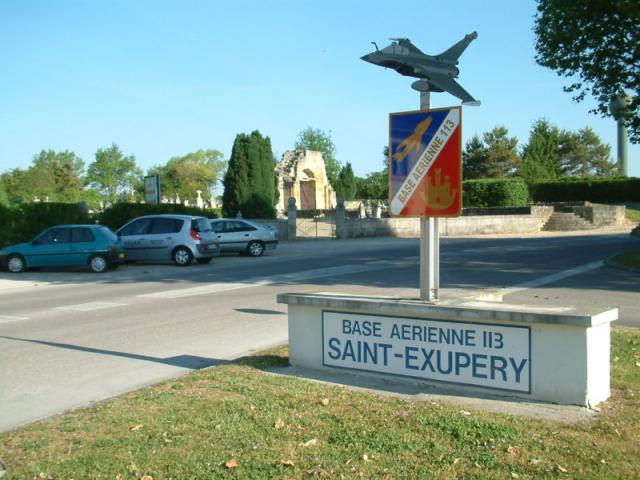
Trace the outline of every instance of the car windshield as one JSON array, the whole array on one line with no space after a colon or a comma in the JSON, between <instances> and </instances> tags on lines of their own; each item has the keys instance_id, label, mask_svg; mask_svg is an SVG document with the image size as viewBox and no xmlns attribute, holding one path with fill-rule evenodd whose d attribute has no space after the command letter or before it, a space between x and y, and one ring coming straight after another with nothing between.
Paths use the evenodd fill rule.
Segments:
<instances>
[{"instance_id":1,"label":"car windshield","mask_svg":"<svg viewBox=\"0 0 640 480\"><path fill-rule=\"evenodd\" d=\"M211 232L211 226L209 222L206 218L197 218L192 220L192 230L196 231L197 232Z\"/></svg>"}]
</instances>

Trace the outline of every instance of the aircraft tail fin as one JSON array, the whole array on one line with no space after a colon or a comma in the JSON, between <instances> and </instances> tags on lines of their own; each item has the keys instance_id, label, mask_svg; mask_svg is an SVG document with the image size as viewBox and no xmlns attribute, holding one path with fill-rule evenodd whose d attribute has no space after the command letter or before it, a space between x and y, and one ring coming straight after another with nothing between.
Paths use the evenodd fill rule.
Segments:
<instances>
[{"instance_id":1,"label":"aircraft tail fin","mask_svg":"<svg viewBox=\"0 0 640 480\"><path fill-rule=\"evenodd\" d=\"M475 31L469 34L468 34L461 40L445 51L435 57L441 61L455 65L458 63L458 59L472 41L476 39L478 35Z\"/></svg>"}]
</instances>

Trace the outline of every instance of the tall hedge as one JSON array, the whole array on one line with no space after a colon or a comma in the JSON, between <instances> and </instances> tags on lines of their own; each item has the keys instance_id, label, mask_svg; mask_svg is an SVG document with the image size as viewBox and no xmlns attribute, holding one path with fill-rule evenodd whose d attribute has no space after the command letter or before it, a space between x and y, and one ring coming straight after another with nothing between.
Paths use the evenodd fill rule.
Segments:
<instances>
[{"instance_id":1,"label":"tall hedge","mask_svg":"<svg viewBox=\"0 0 640 480\"><path fill-rule=\"evenodd\" d=\"M223 214L228 217L235 217L239 211L246 218L275 218L275 182L274 163L270 140L268 137L263 137L258 131L254 131L250 135L240 134L236 136L224 180L223 209Z\"/></svg>"},{"instance_id":2,"label":"tall hedge","mask_svg":"<svg viewBox=\"0 0 640 480\"><path fill-rule=\"evenodd\" d=\"M499 179L488 179L468 180L463 182L463 207L495 207L518 206L526 205L529 201L529 193L526 182L520 178L503 178Z\"/></svg>"},{"instance_id":3,"label":"tall hedge","mask_svg":"<svg viewBox=\"0 0 640 480\"><path fill-rule=\"evenodd\" d=\"M36 235L44 229L55 225L66 224L75 224L100 223L114 230L136 217L149 214L168 213L182 214L203 216L211 218L220 216L220 209L203 209L176 204L157 204L118 203L97 214L89 214L81 204L71 203L26 203L15 207L7 207L0 204L0 247L31 240Z\"/></svg>"},{"instance_id":4,"label":"tall hedge","mask_svg":"<svg viewBox=\"0 0 640 480\"><path fill-rule=\"evenodd\" d=\"M640 178L614 177L575 178L570 177L553 181L536 182L529 185L530 192L533 202L560 202L588 201L596 203L620 203L640 201Z\"/></svg>"},{"instance_id":5,"label":"tall hedge","mask_svg":"<svg viewBox=\"0 0 640 480\"><path fill-rule=\"evenodd\" d=\"M59 224L85 224L93 221L85 209L80 204L58 203L24 203L17 207L0 207L0 245L6 245L28 241L44 229Z\"/></svg>"}]
</instances>

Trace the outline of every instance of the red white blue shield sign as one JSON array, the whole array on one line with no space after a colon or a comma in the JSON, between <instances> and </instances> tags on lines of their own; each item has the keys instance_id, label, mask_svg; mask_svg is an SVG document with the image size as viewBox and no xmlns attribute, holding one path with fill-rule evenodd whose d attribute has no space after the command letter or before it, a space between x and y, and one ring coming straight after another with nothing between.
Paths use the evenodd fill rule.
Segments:
<instances>
[{"instance_id":1,"label":"red white blue shield sign","mask_svg":"<svg viewBox=\"0 0 640 480\"><path fill-rule=\"evenodd\" d=\"M462 203L462 156L461 133L461 106L449 108L390 114L389 183L389 209L391 216L412 217L422 216L431 217L453 217L461 215Z\"/></svg>"}]
</instances>

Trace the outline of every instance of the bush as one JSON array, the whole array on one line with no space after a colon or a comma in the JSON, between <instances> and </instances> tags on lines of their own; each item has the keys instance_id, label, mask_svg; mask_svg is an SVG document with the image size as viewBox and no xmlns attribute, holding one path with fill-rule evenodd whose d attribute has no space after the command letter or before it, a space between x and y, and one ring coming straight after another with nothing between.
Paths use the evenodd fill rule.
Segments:
<instances>
[{"instance_id":1,"label":"bush","mask_svg":"<svg viewBox=\"0 0 640 480\"><path fill-rule=\"evenodd\" d=\"M526 205L529 201L529 192L525 181L520 178L505 178L503 179L488 179L468 180L463 182L463 205L465 208L470 207L505 207Z\"/></svg>"},{"instance_id":2,"label":"bush","mask_svg":"<svg viewBox=\"0 0 640 480\"><path fill-rule=\"evenodd\" d=\"M528 185L534 202L572 202L587 201L595 203L620 203L640 201L640 178L614 177L596 177L578 178L568 177L553 181L535 182Z\"/></svg>"},{"instance_id":3,"label":"bush","mask_svg":"<svg viewBox=\"0 0 640 480\"><path fill-rule=\"evenodd\" d=\"M46 228L60 224L80 224L93 223L85 208L79 204L59 203L26 203L16 207L0 207L0 245L8 245L27 241Z\"/></svg>"},{"instance_id":4,"label":"bush","mask_svg":"<svg viewBox=\"0 0 640 480\"><path fill-rule=\"evenodd\" d=\"M220 216L220 209L201 209L197 207L186 206L178 204L150 204L128 203L116 203L97 215L96 220L101 224L107 226L113 230L116 230L134 218L145 215L156 214L182 214L207 217L211 218Z\"/></svg>"}]
</instances>

